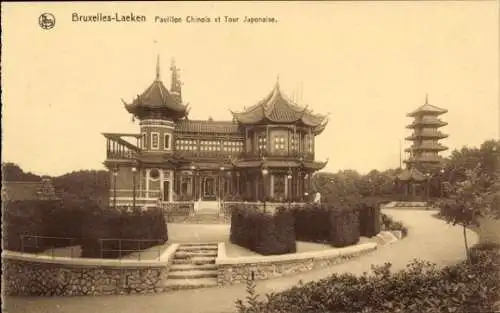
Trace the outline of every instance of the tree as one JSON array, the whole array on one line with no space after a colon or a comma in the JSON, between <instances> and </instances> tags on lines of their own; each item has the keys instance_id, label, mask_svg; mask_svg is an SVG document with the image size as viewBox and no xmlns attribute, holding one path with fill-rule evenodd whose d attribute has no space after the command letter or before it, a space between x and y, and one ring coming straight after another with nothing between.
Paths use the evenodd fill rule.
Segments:
<instances>
[{"instance_id":1,"label":"tree","mask_svg":"<svg viewBox=\"0 0 500 313\"><path fill-rule=\"evenodd\" d=\"M41 176L34 174L30 172L24 172L19 165L18 165L14 163L9 162L2 164L3 181L17 181L34 182L39 181L41 180Z\"/></svg>"},{"instance_id":2,"label":"tree","mask_svg":"<svg viewBox=\"0 0 500 313\"><path fill-rule=\"evenodd\" d=\"M445 203L440 203L445 219L454 225L462 225L463 231L464 243L468 260L470 261L467 233L466 229L472 226L479 226L478 217L489 216L493 214L498 215L498 211L494 212L493 202L495 198L491 198L492 188L494 181L493 177L485 172L481 163L479 163L472 169L462 169L466 179L455 182L455 184L449 184L447 192L451 195Z\"/></svg>"}]
</instances>

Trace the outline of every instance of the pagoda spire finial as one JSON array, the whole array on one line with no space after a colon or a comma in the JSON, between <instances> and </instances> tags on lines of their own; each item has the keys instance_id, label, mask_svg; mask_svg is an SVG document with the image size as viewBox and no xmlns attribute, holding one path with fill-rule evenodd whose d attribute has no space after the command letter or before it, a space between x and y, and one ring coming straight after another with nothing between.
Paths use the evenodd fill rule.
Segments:
<instances>
[{"instance_id":1,"label":"pagoda spire finial","mask_svg":"<svg viewBox=\"0 0 500 313\"><path fill-rule=\"evenodd\" d=\"M428 93L426 93L425 98L425 105L426 105L430 104L428 102Z\"/></svg>"},{"instance_id":2,"label":"pagoda spire finial","mask_svg":"<svg viewBox=\"0 0 500 313\"><path fill-rule=\"evenodd\" d=\"M280 76L278 73L276 80L276 88L278 88L279 90L280 84Z\"/></svg>"},{"instance_id":3,"label":"pagoda spire finial","mask_svg":"<svg viewBox=\"0 0 500 313\"><path fill-rule=\"evenodd\" d=\"M159 81L160 81L160 56L161 55L157 54L157 58L156 71L156 80Z\"/></svg>"}]
</instances>

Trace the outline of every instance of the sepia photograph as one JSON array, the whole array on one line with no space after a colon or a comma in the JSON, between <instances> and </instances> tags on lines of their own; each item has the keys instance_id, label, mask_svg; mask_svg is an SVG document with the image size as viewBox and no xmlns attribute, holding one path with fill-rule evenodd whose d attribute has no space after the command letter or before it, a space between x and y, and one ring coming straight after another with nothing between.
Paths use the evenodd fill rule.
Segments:
<instances>
[{"instance_id":1,"label":"sepia photograph","mask_svg":"<svg viewBox=\"0 0 500 313\"><path fill-rule=\"evenodd\" d=\"M2 312L11 313L325 313L500 313L500 0L470 1L256 1L2 2L1 7L2 202Z\"/></svg>"}]
</instances>

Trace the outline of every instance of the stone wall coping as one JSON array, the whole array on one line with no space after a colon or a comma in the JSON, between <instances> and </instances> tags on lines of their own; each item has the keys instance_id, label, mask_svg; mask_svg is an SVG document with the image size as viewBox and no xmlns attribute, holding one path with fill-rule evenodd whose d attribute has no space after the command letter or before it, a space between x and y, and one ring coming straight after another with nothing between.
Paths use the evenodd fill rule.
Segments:
<instances>
[{"instance_id":1,"label":"stone wall coping","mask_svg":"<svg viewBox=\"0 0 500 313\"><path fill-rule=\"evenodd\" d=\"M377 248L377 243L372 242L341 248L336 248L325 250L290 254L267 256L253 256L237 257L229 258L225 253L225 247L223 247L223 254L219 246L219 252L216 260L216 264L221 265L249 264L258 263L274 263L298 261L307 259L320 260L352 255L358 253L373 250ZM224 242L218 245L224 246Z\"/></svg>"},{"instance_id":2,"label":"stone wall coping","mask_svg":"<svg viewBox=\"0 0 500 313\"><path fill-rule=\"evenodd\" d=\"M178 248L179 244L172 244L162 253L159 260L142 260L116 259L81 258L59 257L54 257L46 255L40 255L4 250L2 253L2 259L14 260L35 263L55 264L79 267L104 267L127 268L139 268L164 267L168 266L169 259Z\"/></svg>"}]
</instances>

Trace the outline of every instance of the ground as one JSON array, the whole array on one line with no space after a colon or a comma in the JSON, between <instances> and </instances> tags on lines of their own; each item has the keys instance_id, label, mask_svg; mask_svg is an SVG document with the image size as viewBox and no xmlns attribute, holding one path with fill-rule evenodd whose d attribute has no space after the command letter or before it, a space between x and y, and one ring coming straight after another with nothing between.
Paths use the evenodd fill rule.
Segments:
<instances>
[{"instance_id":1,"label":"ground","mask_svg":"<svg viewBox=\"0 0 500 313\"><path fill-rule=\"evenodd\" d=\"M300 279L305 282L321 279L328 276L332 273L350 272L356 274L369 272L372 264L380 265L386 262L392 262L394 270L404 268L412 259L417 258L443 265L453 264L465 258L465 252L461 227L448 225L443 221L433 217L434 211L405 210L401 211L395 209L383 211L409 227L409 237L390 245L384 246L371 253L364 255L349 262L305 273L263 281L257 282L257 290L260 294L282 290L296 285ZM90 312L125 313L131 312L156 313L227 313L235 311L234 300L245 297L245 286L240 285L221 288L212 288L193 290L186 290L169 293L150 295L50 298L36 297L6 297L3 302L4 308L3 312L14 313L35 313ZM469 237L471 245L477 242L477 236L470 230Z\"/></svg>"}]
</instances>

